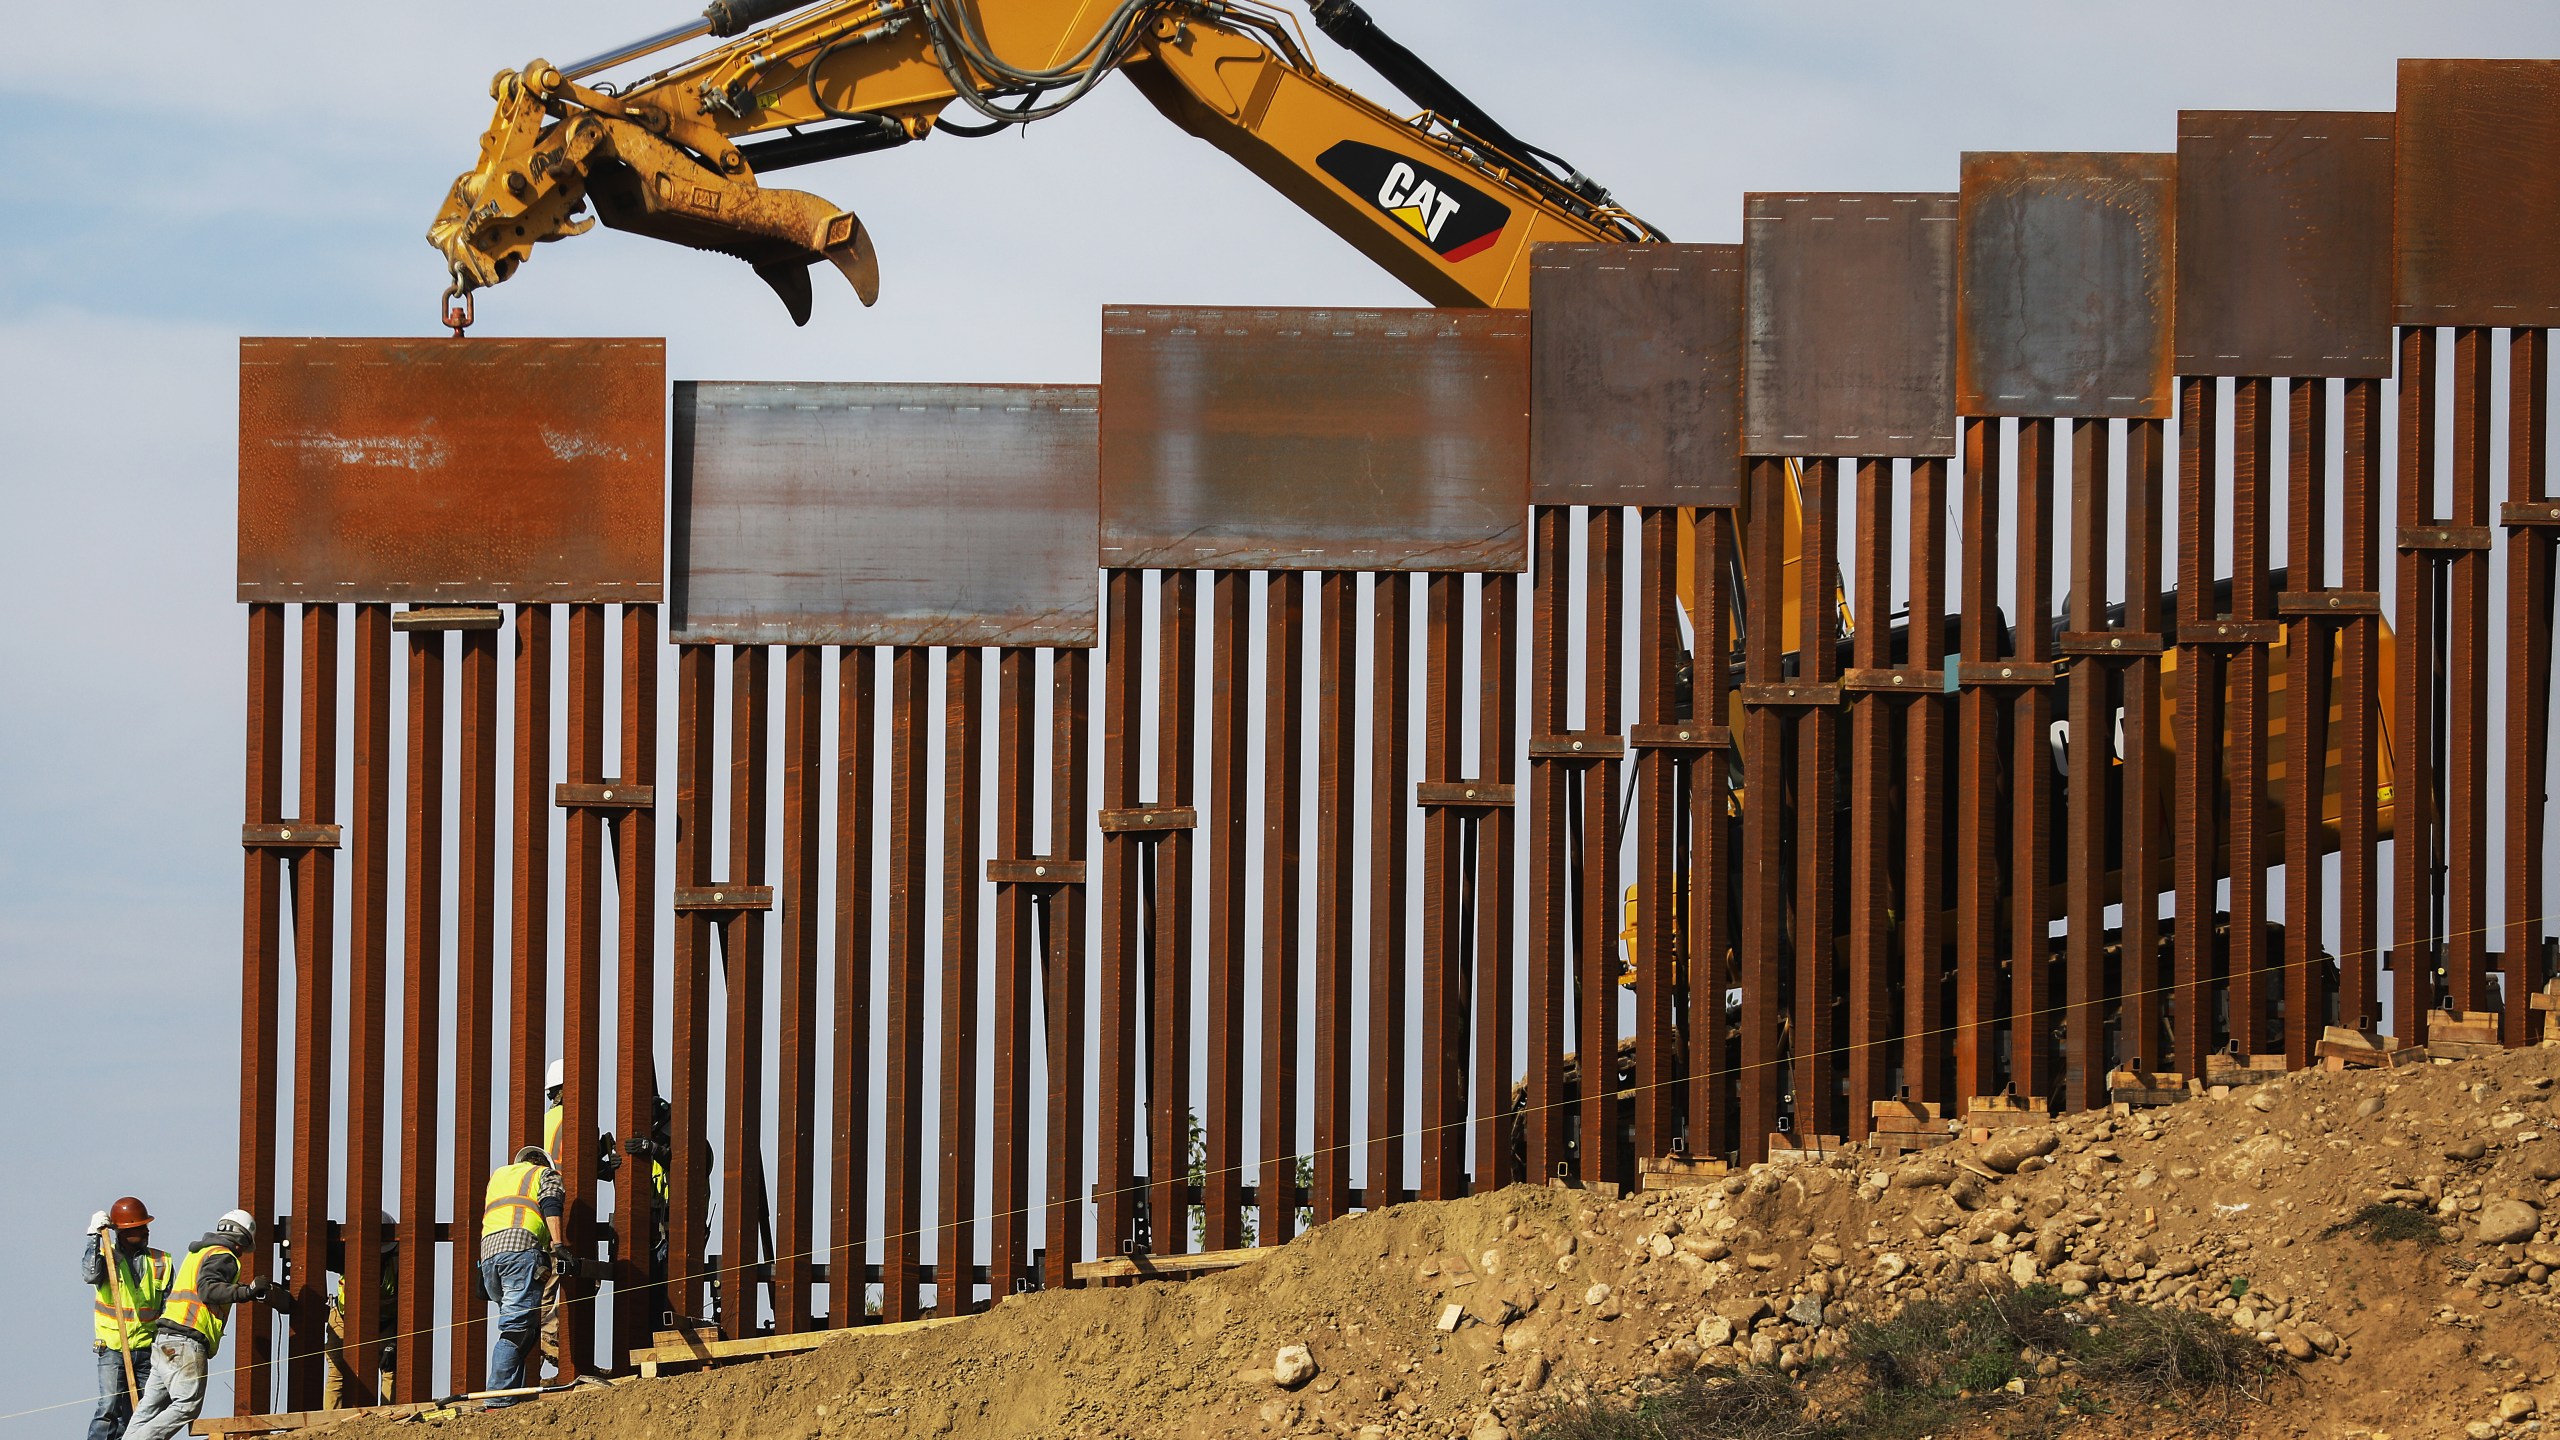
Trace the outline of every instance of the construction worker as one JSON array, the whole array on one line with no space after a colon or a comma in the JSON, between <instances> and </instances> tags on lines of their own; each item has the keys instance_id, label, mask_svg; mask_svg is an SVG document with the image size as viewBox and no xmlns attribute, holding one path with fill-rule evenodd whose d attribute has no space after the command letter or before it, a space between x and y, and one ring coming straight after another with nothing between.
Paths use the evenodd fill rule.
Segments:
<instances>
[{"instance_id":1,"label":"construction worker","mask_svg":"<svg viewBox=\"0 0 2560 1440\"><path fill-rule=\"evenodd\" d=\"M398 1249L393 1218L387 1212L381 1213L380 1274L377 1331L379 1342L379 1383L373 1393L378 1401L390 1394L395 1365L396 1300L396 1276L393 1261ZM346 1355L346 1276L341 1272L325 1322L329 1362L324 1377L323 1410L340 1410L354 1373L350 1356Z\"/></svg>"},{"instance_id":2,"label":"construction worker","mask_svg":"<svg viewBox=\"0 0 2560 1440\"><path fill-rule=\"evenodd\" d=\"M560 1357L565 1338L565 1281L575 1268L547 1274L542 1294L541 1355L555 1376L560 1372ZM555 1058L547 1068L545 1080L545 1108L542 1149L551 1157L561 1156L560 1133L565 1117L565 1062ZM611 1132L599 1133L596 1171L598 1180L614 1181L622 1161Z\"/></svg>"},{"instance_id":3,"label":"construction worker","mask_svg":"<svg viewBox=\"0 0 2560 1440\"><path fill-rule=\"evenodd\" d=\"M149 1376L154 1329L172 1285L175 1268L167 1254L149 1246L150 1214L141 1200L128 1196L93 1214L82 1251L82 1279L95 1290L96 1355L100 1400L88 1430L89 1440L120 1440L130 1419L135 1397Z\"/></svg>"},{"instance_id":4,"label":"construction worker","mask_svg":"<svg viewBox=\"0 0 2560 1440\"><path fill-rule=\"evenodd\" d=\"M669 1180L665 1162L672 1157L669 1102L661 1096L655 1100L650 1134L626 1142L626 1152L647 1162L654 1235L652 1249L652 1278L663 1282L668 1248L667 1223L670 1203Z\"/></svg>"},{"instance_id":5,"label":"construction worker","mask_svg":"<svg viewBox=\"0 0 2560 1440\"><path fill-rule=\"evenodd\" d=\"M503 1391L526 1387L528 1362L537 1348L546 1276L555 1276L572 1268L571 1252L564 1243L565 1186L544 1148L529 1145L517 1150L514 1162L496 1170L485 1189L479 1264L483 1294L499 1307L489 1377L489 1388ZM492 1404L515 1404L510 1397Z\"/></svg>"},{"instance_id":6,"label":"construction worker","mask_svg":"<svg viewBox=\"0 0 2560 1440\"><path fill-rule=\"evenodd\" d=\"M187 1431L202 1410L210 1361L218 1351L232 1306L241 1302L264 1303L289 1314L293 1306L289 1294L262 1278L242 1282L238 1264L251 1245L255 1222L247 1212L236 1209L225 1213L179 1262L155 1332L150 1378L126 1434L127 1440L168 1440Z\"/></svg>"}]
</instances>

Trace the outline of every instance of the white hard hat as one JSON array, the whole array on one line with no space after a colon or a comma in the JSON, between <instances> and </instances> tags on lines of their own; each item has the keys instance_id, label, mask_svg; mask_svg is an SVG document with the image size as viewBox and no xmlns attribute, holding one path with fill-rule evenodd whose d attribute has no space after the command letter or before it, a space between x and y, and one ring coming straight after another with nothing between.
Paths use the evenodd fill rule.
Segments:
<instances>
[{"instance_id":1,"label":"white hard hat","mask_svg":"<svg viewBox=\"0 0 2560 1440\"><path fill-rule=\"evenodd\" d=\"M216 1228L235 1230L244 1236L253 1235L255 1231L255 1220L246 1210L234 1209L224 1213L216 1222Z\"/></svg>"},{"instance_id":2,"label":"white hard hat","mask_svg":"<svg viewBox=\"0 0 2560 1440\"><path fill-rule=\"evenodd\" d=\"M545 1083L546 1089L562 1088L565 1083L565 1064L561 1059L553 1059L546 1072Z\"/></svg>"}]
</instances>

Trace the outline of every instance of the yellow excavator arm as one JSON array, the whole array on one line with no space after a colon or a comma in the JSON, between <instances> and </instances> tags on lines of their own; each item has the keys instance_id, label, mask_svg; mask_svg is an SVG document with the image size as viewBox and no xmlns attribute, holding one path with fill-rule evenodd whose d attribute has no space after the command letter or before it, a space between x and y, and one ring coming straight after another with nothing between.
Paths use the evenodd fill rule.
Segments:
<instances>
[{"instance_id":1,"label":"yellow excavator arm","mask_svg":"<svg viewBox=\"0 0 2560 1440\"><path fill-rule=\"evenodd\" d=\"M766 186L761 178L779 170L946 135L986 136L1059 113L1117 70L1174 123L1223 150L1435 305L1525 306L1531 246L1548 241L1629 242L1663 238L1570 164L1515 137L1378 28L1353 0L1311 0L1317 25L1389 77L1423 112L1400 117L1325 77L1308 57L1290 11L1238 0L717 0L700 20L564 67L539 60L492 81L496 111L474 168L456 179L429 233L449 265L447 323L468 324L471 292L508 280L536 245L605 225L734 256L754 266L802 324L812 311L811 267L825 261L843 274L866 305L877 297L878 266L869 235L851 210L807 192ZM593 77L705 34L726 42L617 89Z\"/></svg>"}]
</instances>

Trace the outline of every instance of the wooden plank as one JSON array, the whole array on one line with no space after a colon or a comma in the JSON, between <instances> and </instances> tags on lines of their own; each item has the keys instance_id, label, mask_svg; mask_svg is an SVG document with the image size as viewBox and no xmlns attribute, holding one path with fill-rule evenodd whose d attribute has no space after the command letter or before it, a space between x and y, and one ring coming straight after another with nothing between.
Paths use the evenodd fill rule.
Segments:
<instances>
[{"instance_id":1,"label":"wooden plank","mask_svg":"<svg viewBox=\"0 0 2560 1440\"><path fill-rule=\"evenodd\" d=\"M321 1429L352 1419L402 1419L436 1407L431 1401L330 1411L288 1412L274 1414L200 1418L191 1425L191 1433L204 1436L269 1434Z\"/></svg>"},{"instance_id":2,"label":"wooden plank","mask_svg":"<svg viewBox=\"0 0 2560 1440\"><path fill-rule=\"evenodd\" d=\"M660 1332L656 1348L632 1351L633 1362L661 1367L717 1362L803 1352L844 1339L914 1333L971 1319L967 1314L828 1330L760 1336L737 1340L702 1341L680 1332Z\"/></svg>"},{"instance_id":3,"label":"wooden plank","mask_svg":"<svg viewBox=\"0 0 2560 1440\"><path fill-rule=\"evenodd\" d=\"M1270 1248L1248 1248L1161 1255L1140 1254L1106 1258L1080 1263L1072 1267L1072 1275L1079 1280L1159 1277L1213 1272L1237 1267L1270 1254Z\"/></svg>"}]
</instances>

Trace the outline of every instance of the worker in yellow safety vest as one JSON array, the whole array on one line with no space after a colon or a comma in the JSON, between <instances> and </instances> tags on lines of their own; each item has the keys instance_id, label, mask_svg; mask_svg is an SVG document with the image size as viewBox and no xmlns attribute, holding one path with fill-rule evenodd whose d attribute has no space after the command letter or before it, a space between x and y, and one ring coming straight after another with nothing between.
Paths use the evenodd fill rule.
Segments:
<instances>
[{"instance_id":1,"label":"worker in yellow safety vest","mask_svg":"<svg viewBox=\"0 0 2560 1440\"><path fill-rule=\"evenodd\" d=\"M95 1351L100 1399L87 1432L89 1440L121 1440L140 1389L149 1376L152 1337L175 1272L169 1256L149 1244L150 1213L138 1198L126 1196L92 1215L82 1251L82 1277L94 1289Z\"/></svg>"},{"instance_id":2,"label":"worker in yellow safety vest","mask_svg":"<svg viewBox=\"0 0 2560 1440\"><path fill-rule=\"evenodd\" d=\"M202 1410L210 1361L217 1352L233 1305L262 1302L289 1314L293 1305L289 1294L264 1279L241 1280L241 1260L251 1246L255 1222L247 1212L227 1211L178 1263L156 1326L149 1380L126 1434L126 1440L168 1440L187 1431Z\"/></svg>"},{"instance_id":3,"label":"worker in yellow safety vest","mask_svg":"<svg viewBox=\"0 0 2560 1440\"><path fill-rule=\"evenodd\" d=\"M542 1293L541 1358L557 1373L564 1336L566 1292L565 1282L571 1272L554 1273L546 1279ZM561 1132L565 1118L565 1063L555 1058L546 1071L542 1149L556 1161L562 1155ZM615 1183L624 1159L612 1132L599 1132L596 1156L596 1179ZM645 1153L646 1139L633 1141L632 1152ZM663 1171L654 1165L655 1177L663 1191Z\"/></svg>"},{"instance_id":4,"label":"worker in yellow safety vest","mask_svg":"<svg viewBox=\"0 0 2560 1440\"><path fill-rule=\"evenodd\" d=\"M565 1186L544 1148L527 1145L516 1152L514 1161L492 1173L484 1194L479 1267L483 1296L498 1306L489 1378L490 1389L504 1391L526 1387L528 1362L536 1351L545 1279L574 1269L572 1254L564 1240ZM515 1403L510 1397L490 1402L499 1405Z\"/></svg>"},{"instance_id":5,"label":"worker in yellow safety vest","mask_svg":"<svg viewBox=\"0 0 2560 1440\"><path fill-rule=\"evenodd\" d=\"M390 1395L395 1368L396 1296L396 1270L393 1261L398 1249L395 1222L387 1212L380 1213L379 1274L376 1333L379 1339L378 1384L372 1393L378 1398ZM324 1375L322 1409L329 1412L342 1408L350 1385L358 1380L354 1357L347 1353L347 1307L346 1278L341 1272L325 1322L328 1362Z\"/></svg>"}]
</instances>

